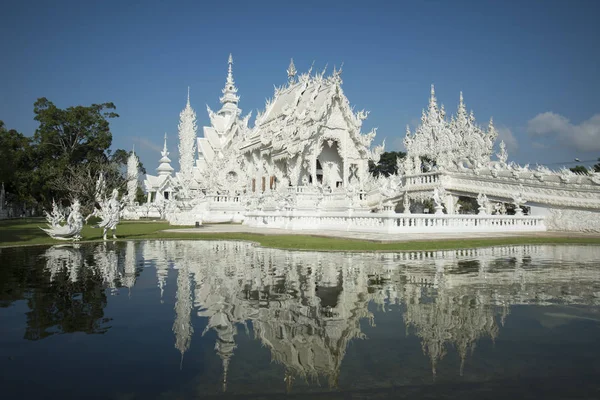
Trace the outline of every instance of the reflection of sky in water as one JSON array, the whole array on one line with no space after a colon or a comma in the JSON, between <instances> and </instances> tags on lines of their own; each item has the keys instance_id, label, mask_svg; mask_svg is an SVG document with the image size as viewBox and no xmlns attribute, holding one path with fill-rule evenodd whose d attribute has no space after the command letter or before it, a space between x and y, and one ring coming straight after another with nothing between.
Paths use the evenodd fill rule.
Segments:
<instances>
[{"instance_id":1,"label":"reflection of sky in water","mask_svg":"<svg viewBox=\"0 0 600 400\"><path fill-rule=\"evenodd\" d=\"M3 270L0 340L0 367L10 371L1 378L10 393L20 393L25 382L35 381L25 392L42 398L45 394L129 398L209 394L330 393L352 392L393 396L398 387L432 395L443 387L464 398L480 396L482 388L506 395L511 386L501 382L524 379L521 390L552 388L549 397L595 389L595 381L584 378L598 373L600 320L600 246L518 246L455 251L400 253L334 253L294 252L260 248L241 242L147 241L1 250L0 259ZM559 376L564 386L555 387Z\"/></svg>"}]
</instances>

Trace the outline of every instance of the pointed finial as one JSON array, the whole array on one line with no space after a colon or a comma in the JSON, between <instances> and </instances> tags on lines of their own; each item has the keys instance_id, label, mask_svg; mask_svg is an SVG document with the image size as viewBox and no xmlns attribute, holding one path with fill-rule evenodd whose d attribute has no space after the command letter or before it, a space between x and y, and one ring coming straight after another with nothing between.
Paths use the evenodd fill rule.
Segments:
<instances>
[{"instance_id":1,"label":"pointed finial","mask_svg":"<svg viewBox=\"0 0 600 400\"><path fill-rule=\"evenodd\" d=\"M297 70L294 64L293 57L292 59L291 57L289 66L287 70L288 76L288 82L291 84L295 83L296 79Z\"/></svg>"},{"instance_id":2,"label":"pointed finial","mask_svg":"<svg viewBox=\"0 0 600 400\"><path fill-rule=\"evenodd\" d=\"M433 84L432 83L431 87L429 105L428 116L431 117L435 115L437 116L438 111L437 100L435 96L435 89Z\"/></svg>"},{"instance_id":3,"label":"pointed finial","mask_svg":"<svg viewBox=\"0 0 600 400\"><path fill-rule=\"evenodd\" d=\"M163 152L166 153L167 153L167 134L165 131L164 138L164 143Z\"/></svg>"},{"instance_id":4,"label":"pointed finial","mask_svg":"<svg viewBox=\"0 0 600 400\"><path fill-rule=\"evenodd\" d=\"M463 96L463 92L461 91L460 90L459 99L460 104L464 104Z\"/></svg>"},{"instance_id":5,"label":"pointed finial","mask_svg":"<svg viewBox=\"0 0 600 400\"><path fill-rule=\"evenodd\" d=\"M308 72L308 73L309 78L311 74L314 66L315 61L313 59L313 61L310 68Z\"/></svg>"},{"instance_id":6,"label":"pointed finial","mask_svg":"<svg viewBox=\"0 0 600 400\"><path fill-rule=\"evenodd\" d=\"M328 67L328 63L327 62L323 70L322 71L321 75L324 76Z\"/></svg>"},{"instance_id":7,"label":"pointed finial","mask_svg":"<svg viewBox=\"0 0 600 400\"><path fill-rule=\"evenodd\" d=\"M190 105L190 86L188 86L187 101L187 105Z\"/></svg>"},{"instance_id":8,"label":"pointed finial","mask_svg":"<svg viewBox=\"0 0 600 400\"><path fill-rule=\"evenodd\" d=\"M233 59L231 52L228 59L228 69L227 84L231 85L234 83L232 71Z\"/></svg>"}]
</instances>

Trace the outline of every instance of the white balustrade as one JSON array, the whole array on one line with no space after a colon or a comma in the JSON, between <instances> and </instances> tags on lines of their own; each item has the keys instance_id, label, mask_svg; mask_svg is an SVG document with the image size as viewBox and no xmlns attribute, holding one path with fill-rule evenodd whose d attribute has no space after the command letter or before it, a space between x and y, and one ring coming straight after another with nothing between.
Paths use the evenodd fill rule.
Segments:
<instances>
[{"instance_id":1,"label":"white balustrade","mask_svg":"<svg viewBox=\"0 0 600 400\"><path fill-rule=\"evenodd\" d=\"M322 229L333 230L397 233L405 233L484 232L520 232L545 231L544 218L536 216L490 215L451 215L413 214L408 215L392 213L344 212L311 212L283 211L273 212L255 211L246 213L244 224L255 227L301 230L318 230Z\"/></svg>"}]
</instances>

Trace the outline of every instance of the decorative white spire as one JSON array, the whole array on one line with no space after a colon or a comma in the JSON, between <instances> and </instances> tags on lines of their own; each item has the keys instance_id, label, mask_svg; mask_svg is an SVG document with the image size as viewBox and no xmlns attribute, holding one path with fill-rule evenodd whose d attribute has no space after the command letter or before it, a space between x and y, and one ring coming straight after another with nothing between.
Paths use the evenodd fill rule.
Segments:
<instances>
[{"instance_id":1,"label":"decorative white spire","mask_svg":"<svg viewBox=\"0 0 600 400\"><path fill-rule=\"evenodd\" d=\"M133 205L135 201L138 186L139 170L139 162L134 149L128 158L127 167L127 201L129 205Z\"/></svg>"},{"instance_id":2,"label":"decorative white spire","mask_svg":"<svg viewBox=\"0 0 600 400\"><path fill-rule=\"evenodd\" d=\"M189 95L188 91L188 98L186 106L180 113L180 122L178 127L179 133L179 154L180 172L178 176L182 187L182 193L185 197L191 188L193 179L193 169L195 160L197 135L196 114L190 104Z\"/></svg>"},{"instance_id":3,"label":"decorative white spire","mask_svg":"<svg viewBox=\"0 0 600 400\"><path fill-rule=\"evenodd\" d=\"M168 157L169 153L167 150L167 134L165 131L164 138L164 146L162 151L161 154L164 157Z\"/></svg>"},{"instance_id":4,"label":"decorative white spire","mask_svg":"<svg viewBox=\"0 0 600 400\"><path fill-rule=\"evenodd\" d=\"M458 105L457 115L456 119L458 127L464 130L466 126L468 121L468 115L465 103L464 102L463 93L461 90L459 97L459 107Z\"/></svg>"},{"instance_id":5,"label":"decorative white spire","mask_svg":"<svg viewBox=\"0 0 600 400\"><path fill-rule=\"evenodd\" d=\"M165 132L164 139L164 146L161 152L161 158L159 161L159 166L157 169L159 176L167 175L171 175L174 170L170 164L171 160L168 157L169 153L167 149L167 135Z\"/></svg>"},{"instance_id":6,"label":"decorative white spire","mask_svg":"<svg viewBox=\"0 0 600 400\"><path fill-rule=\"evenodd\" d=\"M290 85L295 83L296 81L297 70L296 69L293 60L293 58L291 58L289 66L287 70L288 76L288 81Z\"/></svg>"},{"instance_id":7,"label":"decorative white spire","mask_svg":"<svg viewBox=\"0 0 600 400\"><path fill-rule=\"evenodd\" d=\"M234 83L232 71L233 60L231 52L228 59L228 70L227 83L233 85Z\"/></svg>"},{"instance_id":8,"label":"decorative white spire","mask_svg":"<svg viewBox=\"0 0 600 400\"><path fill-rule=\"evenodd\" d=\"M438 111L437 100L435 94L435 89L433 84L432 83L431 87L429 105L429 110L428 117L430 118L437 117L438 115Z\"/></svg>"},{"instance_id":9,"label":"decorative white spire","mask_svg":"<svg viewBox=\"0 0 600 400\"><path fill-rule=\"evenodd\" d=\"M237 94L238 89L236 88L232 72L233 58L230 53L228 60L228 72L225 86L222 90L223 95L220 99L220 101L223 106L219 113L228 112L230 113L237 112L237 105L239 101L239 97Z\"/></svg>"}]
</instances>

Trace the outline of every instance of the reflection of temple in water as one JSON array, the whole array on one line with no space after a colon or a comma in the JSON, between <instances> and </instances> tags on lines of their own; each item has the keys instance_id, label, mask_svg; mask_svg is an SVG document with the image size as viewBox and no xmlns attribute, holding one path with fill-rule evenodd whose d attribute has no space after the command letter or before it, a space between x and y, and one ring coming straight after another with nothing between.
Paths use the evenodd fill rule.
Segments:
<instances>
[{"instance_id":1,"label":"reflection of temple in water","mask_svg":"<svg viewBox=\"0 0 600 400\"><path fill-rule=\"evenodd\" d=\"M222 361L224 390L230 363L235 362L236 336L241 326L270 350L272 360L284 366L286 383L290 386L295 378L316 380L324 376L332 387L336 384L348 344L352 339L364 337L360 323L363 319L374 325L374 314L368 309L371 303L380 309L401 309L407 330L420 338L424 354L430 359L434 376L439 362L452 347L461 359L460 372L468 355L482 338L496 339L512 305L521 304L549 305L554 304L600 305L600 271L594 268L600 258L600 248L580 246L514 246L452 251L391 253L332 253L298 252L259 248L244 242L177 241L147 241L117 246L110 243L98 244L86 259L75 246L69 250L53 248L46 252L48 270L53 277L61 271L76 280L78 273L72 271L74 265L84 265L91 256L90 267L102 275L106 288L131 287L135 282L137 260L142 257L146 266L154 266L161 298L168 281L170 269L177 269L174 332L175 346L182 355L190 348L193 333L192 312L208 320L202 335L210 331L216 334L215 351ZM570 260L563 268L544 268L549 263L555 264L561 260Z\"/></svg>"},{"instance_id":2,"label":"reflection of temple in water","mask_svg":"<svg viewBox=\"0 0 600 400\"><path fill-rule=\"evenodd\" d=\"M461 360L461 372L467 355L481 338L496 338L513 304L600 304L600 291L587 283L600 281L600 273L580 266L600 258L600 249L592 247L515 246L459 251L369 254L296 252L257 248L247 243L229 242L156 242L144 243L144 258L149 261L159 254L172 261L187 278L177 280L176 326L187 326L192 308L208 322L203 334L211 330L217 334L215 349L223 364L223 385L227 384L227 370L235 353L237 328L251 323L254 337L270 350L272 360L284 366L288 385L295 377L314 379L324 376L335 386L348 343L353 339L364 337L359 323L364 318L372 324L374 317L367 307L371 302L385 311L392 303L406 306L403 316L406 325L420 338L424 353L430 358L433 372L450 347L455 347ZM548 260L572 259L576 254L579 266L543 269ZM176 347L182 351L188 347L192 331L190 327L176 333ZM188 278L193 280L193 305L188 290ZM186 299L187 311L181 310L180 298Z\"/></svg>"}]
</instances>

